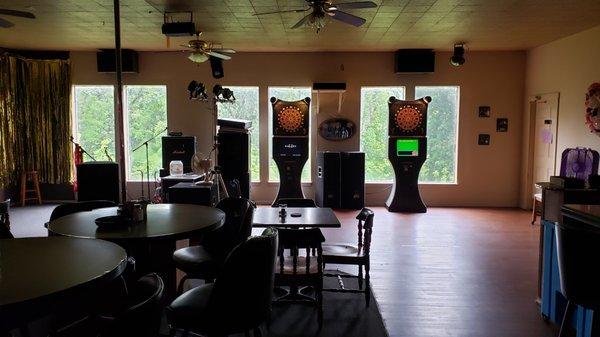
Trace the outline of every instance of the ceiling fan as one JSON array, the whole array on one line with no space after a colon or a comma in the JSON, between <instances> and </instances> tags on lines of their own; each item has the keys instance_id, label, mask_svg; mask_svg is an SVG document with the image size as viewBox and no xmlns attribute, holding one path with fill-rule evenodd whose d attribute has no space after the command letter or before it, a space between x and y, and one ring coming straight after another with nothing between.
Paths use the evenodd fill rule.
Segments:
<instances>
[{"instance_id":1,"label":"ceiling fan","mask_svg":"<svg viewBox=\"0 0 600 337\"><path fill-rule=\"evenodd\" d=\"M0 15L4 15L11 16L26 18L34 19L36 18L34 14L30 12L6 9L0 9ZM0 28L9 28L13 26L15 25L11 22L2 18L0 18Z\"/></svg>"},{"instance_id":2,"label":"ceiling fan","mask_svg":"<svg viewBox=\"0 0 600 337\"><path fill-rule=\"evenodd\" d=\"M328 17L356 27L363 25L366 21L365 19L348 13L341 10L354 9L376 8L377 4L371 1L364 1L340 3L335 4L326 0L306 0L308 8L287 10L259 13L254 14L254 16L279 13L299 13L311 10L311 12L290 28L295 29L305 25L316 28L317 33L325 26L326 22L325 18Z\"/></svg>"},{"instance_id":3,"label":"ceiling fan","mask_svg":"<svg viewBox=\"0 0 600 337\"><path fill-rule=\"evenodd\" d=\"M231 59L231 56L225 54L234 54L236 50L230 49L217 49L213 48L213 43L211 42L200 40L199 37L203 32L196 32L196 39L188 41L188 44L181 46L191 49L191 52L188 57L192 62L198 63L202 63L208 60L210 56L226 60Z\"/></svg>"}]
</instances>

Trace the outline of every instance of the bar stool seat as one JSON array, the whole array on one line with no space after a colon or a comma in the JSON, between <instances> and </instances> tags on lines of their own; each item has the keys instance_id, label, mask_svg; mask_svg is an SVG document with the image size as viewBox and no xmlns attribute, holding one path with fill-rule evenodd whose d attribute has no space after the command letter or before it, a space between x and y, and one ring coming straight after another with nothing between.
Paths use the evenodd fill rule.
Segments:
<instances>
[{"instance_id":1,"label":"bar stool seat","mask_svg":"<svg viewBox=\"0 0 600 337\"><path fill-rule=\"evenodd\" d=\"M25 206L26 202L31 200L35 200L38 204L42 204L41 194L39 184L39 177L37 171L26 171L21 174L21 206ZM28 189L28 185L29 181L33 187L30 189ZM33 194L33 196L29 197L27 196Z\"/></svg>"}]
</instances>

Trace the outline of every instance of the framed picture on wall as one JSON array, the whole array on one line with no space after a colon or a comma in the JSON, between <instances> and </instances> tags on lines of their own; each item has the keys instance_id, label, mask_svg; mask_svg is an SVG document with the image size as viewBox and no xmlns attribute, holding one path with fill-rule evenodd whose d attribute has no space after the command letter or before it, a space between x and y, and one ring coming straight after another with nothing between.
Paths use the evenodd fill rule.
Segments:
<instances>
[{"instance_id":1,"label":"framed picture on wall","mask_svg":"<svg viewBox=\"0 0 600 337\"><path fill-rule=\"evenodd\" d=\"M489 118L491 114L491 107L489 106L479 106L478 113L479 111L479 117L482 118Z\"/></svg>"},{"instance_id":2,"label":"framed picture on wall","mask_svg":"<svg viewBox=\"0 0 600 337\"><path fill-rule=\"evenodd\" d=\"M483 145L485 146L490 145L490 135L488 134L479 134L478 137L478 145Z\"/></svg>"},{"instance_id":3,"label":"framed picture on wall","mask_svg":"<svg viewBox=\"0 0 600 337\"><path fill-rule=\"evenodd\" d=\"M506 118L497 118L497 132L507 132L508 130L508 119Z\"/></svg>"}]
</instances>

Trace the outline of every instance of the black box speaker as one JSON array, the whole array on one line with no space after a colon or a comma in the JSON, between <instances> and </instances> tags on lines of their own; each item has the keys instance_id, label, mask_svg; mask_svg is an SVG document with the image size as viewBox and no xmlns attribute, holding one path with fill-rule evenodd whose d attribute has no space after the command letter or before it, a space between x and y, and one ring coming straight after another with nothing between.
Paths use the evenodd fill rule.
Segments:
<instances>
[{"instance_id":1,"label":"black box speaker","mask_svg":"<svg viewBox=\"0 0 600 337\"><path fill-rule=\"evenodd\" d=\"M162 164L164 169L169 170L170 162L174 160L178 160L182 161L184 168L184 173L192 172L191 162L192 158L195 153L196 143L196 138L193 136L164 136L162 139Z\"/></svg>"},{"instance_id":2,"label":"black box speaker","mask_svg":"<svg viewBox=\"0 0 600 337\"><path fill-rule=\"evenodd\" d=\"M95 161L93 162L88 162L77 165L76 169L78 192L78 201L103 200L109 200L119 204L119 168L117 163L111 162L105 162Z\"/></svg>"},{"instance_id":3,"label":"black box speaker","mask_svg":"<svg viewBox=\"0 0 600 337\"><path fill-rule=\"evenodd\" d=\"M211 56L209 59L212 73L212 76L217 79L223 78L224 76L224 71L223 66L222 59Z\"/></svg>"},{"instance_id":4,"label":"black box speaker","mask_svg":"<svg viewBox=\"0 0 600 337\"><path fill-rule=\"evenodd\" d=\"M435 70L435 52L431 49L401 49L396 51L395 56L395 73L433 73Z\"/></svg>"},{"instance_id":5,"label":"black box speaker","mask_svg":"<svg viewBox=\"0 0 600 337\"><path fill-rule=\"evenodd\" d=\"M250 174L250 136L248 132L242 131L243 132L226 131L220 130L218 134L219 149L218 154L218 164L221 170L223 178L226 182L235 179L239 181L242 197L249 198Z\"/></svg>"},{"instance_id":6,"label":"black box speaker","mask_svg":"<svg viewBox=\"0 0 600 337\"><path fill-rule=\"evenodd\" d=\"M340 203L340 152L319 152L317 154L317 169L316 178L315 201L319 207L324 207L339 208L341 204Z\"/></svg>"},{"instance_id":7,"label":"black box speaker","mask_svg":"<svg viewBox=\"0 0 600 337\"><path fill-rule=\"evenodd\" d=\"M363 209L365 202L364 198L365 174L365 156L364 152L342 152L340 155L340 175L341 179L340 200L340 207L346 209Z\"/></svg>"},{"instance_id":8,"label":"black box speaker","mask_svg":"<svg viewBox=\"0 0 600 337\"><path fill-rule=\"evenodd\" d=\"M116 72L116 53L114 49L103 49L97 53L97 71L103 73L112 73ZM122 71L126 73L138 73L139 71L138 53L136 51L128 49L122 49L121 54L122 67Z\"/></svg>"}]
</instances>

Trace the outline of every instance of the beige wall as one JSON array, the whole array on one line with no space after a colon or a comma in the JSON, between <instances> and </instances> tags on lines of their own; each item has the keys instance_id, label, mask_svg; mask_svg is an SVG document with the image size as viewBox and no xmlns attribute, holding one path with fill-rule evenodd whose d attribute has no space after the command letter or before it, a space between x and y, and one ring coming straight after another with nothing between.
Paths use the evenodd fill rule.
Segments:
<instances>
[{"instance_id":1,"label":"beige wall","mask_svg":"<svg viewBox=\"0 0 600 337\"><path fill-rule=\"evenodd\" d=\"M581 146L590 147L600 151L600 138L590 133L584 122L585 107L584 109L585 95L588 87L591 83L600 81L600 26L541 46L528 51L527 56L526 89L526 98L540 94L555 92L560 93L557 144L558 156L557 160L560 161L560 154L566 148ZM525 164L528 146L529 114L528 109L524 109L524 137L523 147L524 157L523 163ZM523 184L521 195L521 206L526 207L531 198L529 184ZM523 165L522 178L525 182L527 165ZM557 170L559 170L559 162L557 162Z\"/></svg>"},{"instance_id":2,"label":"beige wall","mask_svg":"<svg viewBox=\"0 0 600 337\"><path fill-rule=\"evenodd\" d=\"M167 84L169 129L197 136L202 151L206 153L211 143L208 119L210 115L209 106L188 100L186 88L191 79L202 81L210 88L215 84L260 86L261 150L267 152L267 136L268 86L311 86L313 82L347 82L342 115L359 123L360 113L360 86L407 86L407 98L414 97L414 85L459 85L461 93L459 127L458 185L421 185L422 195L427 204L439 206L516 206L518 202L525 61L525 52L472 52L467 54L467 62L461 69L448 66L449 53L438 53L435 74L398 75L393 73L393 53L241 53L225 63L225 78L217 82L210 75L209 64L194 65L181 53L165 53L141 52L140 57L140 74L125 74L125 84ZM73 84L110 84L115 76L96 72L95 53L73 52ZM260 202L271 202L276 193L277 184L261 183L253 187L253 198ZM333 144L318 138L318 149L359 150L359 136ZM371 205L382 204L387 197L386 184L367 185L367 203ZM495 133L495 117L509 117L509 133ZM477 146L477 133L488 133L492 134L491 147ZM478 105L491 105L493 118L483 119L477 117ZM262 180L267 181L267 161L264 155L261 164ZM312 185L304 187L306 195L313 196ZM327 109L323 109L318 121L323 120Z\"/></svg>"}]
</instances>

